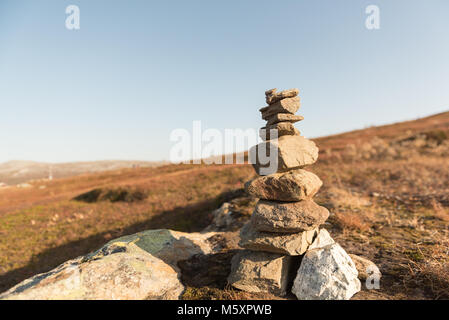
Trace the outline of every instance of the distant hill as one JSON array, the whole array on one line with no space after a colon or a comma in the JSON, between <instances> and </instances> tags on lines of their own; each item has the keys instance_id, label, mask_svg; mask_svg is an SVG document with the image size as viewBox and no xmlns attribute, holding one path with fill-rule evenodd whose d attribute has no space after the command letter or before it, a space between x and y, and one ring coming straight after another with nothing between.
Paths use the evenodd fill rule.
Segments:
<instances>
[{"instance_id":1,"label":"distant hill","mask_svg":"<svg viewBox=\"0 0 449 320\"><path fill-rule=\"evenodd\" d=\"M0 163L0 184L13 185L23 183L32 180L45 179L49 178L50 170L53 178L59 178L75 176L80 174L100 172L126 168L141 167L156 167L167 163L164 162L130 161L117 161L113 160L86 162L56 163L57 164L29 161L23 161L15 160L2 163Z\"/></svg>"}]
</instances>

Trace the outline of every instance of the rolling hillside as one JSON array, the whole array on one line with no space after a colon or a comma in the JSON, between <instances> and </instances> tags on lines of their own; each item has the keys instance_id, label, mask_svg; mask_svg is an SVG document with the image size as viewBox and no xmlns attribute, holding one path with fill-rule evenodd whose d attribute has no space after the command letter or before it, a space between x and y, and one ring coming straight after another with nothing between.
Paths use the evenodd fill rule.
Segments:
<instances>
[{"instance_id":1,"label":"rolling hillside","mask_svg":"<svg viewBox=\"0 0 449 320\"><path fill-rule=\"evenodd\" d=\"M449 298L449 276L448 262L449 233L449 112L421 119L315 139L320 149L320 160L309 169L322 178L324 186L317 196L317 201L331 210L332 214L326 227L337 241L349 252L367 257L378 265L383 275L380 290L364 290L356 295L355 299L428 299ZM47 181L32 181L29 188L13 188L0 189L0 292L5 290L24 279L38 273L49 270L67 260L94 250L113 238L147 229L166 228L189 232L202 230L211 223L211 212L225 202L231 202L242 221L248 218L255 203L242 190L244 182L255 176L252 166L247 165L166 165L156 168L124 168L105 172L89 173ZM185 298L257 298L257 296L244 296L220 285L190 287Z\"/></svg>"}]
</instances>

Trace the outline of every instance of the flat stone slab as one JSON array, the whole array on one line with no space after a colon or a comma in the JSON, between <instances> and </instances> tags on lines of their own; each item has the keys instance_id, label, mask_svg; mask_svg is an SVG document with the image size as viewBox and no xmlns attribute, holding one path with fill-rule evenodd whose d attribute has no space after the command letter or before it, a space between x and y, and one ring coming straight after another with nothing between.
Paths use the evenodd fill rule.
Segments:
<instances>
[{"instance_id":1,"label":"flat stone slab","mask_svg":"<svg viewBox=\"0 0 449 320\"><path fill-rule=\"evenodd\" d=\"M262 114L262 119L266 120L272 116L279 113L285 113L294 114L299 110L300 106L300 98L298 97L294 97L292 98L287 98L279 101L273 104L260 109L260 111Z\"/></svg>"},{"instance_id":2,"label":"flat stone slab","mask_svg":"<svg viewBox=\"0 0 449 320\"><path fill-rule=\"evenodd\" d=\"M324 247L307 251L302 260L292 287L292 292L300 300L348 300L356 293L361 290L361 284L358 278L358 273L354 263L342 247L339 244L335 243Z\"/></svg>"},{"instance_id":3,"label":"flat stone slab","mask_svg":"<svg viewBox=\"0 0 449 320\"><path fill-rule=\"evenodd\" d=\"M284 295L287 293L292 261L290 256L284 256L279 254L257 251L242 250L232 258L231 272L228 278L228 283L236 288L247 292L258 293L266 292L278 295Z\"/></svg>"},{"instance_id":4,"label":"flat stone slab","mask_svg":"<svg viewBox=\"0 0 449 320\"><path fill-rule=\"evenodd\" d=\"M317 161L318 157L318 149L314 142L307 139L302 136L290 135L285 135L277 139L266 141L254 146L250 150L250 158L254 168L259 175L267 175L279 172L284 172L295 169L300 169Z\"/></svg>"},{"instance_id":5,"label":"flat stone slab","mask_svg":"<svg viewBox=\"0 0 449 320\"><path fill-rule=\"evenodd\" d=\"M313 197L318 191L323 184L319 177L311 172L301 169L297 169L282 173L278 173L259 177L246 183L245 185L245 189L247 193L257 198L269 200L282 201L299 201Z\"/></svg>"},{"instance_id":6,"label":"flat stone slab","mask_svg":"<svg viewBox=\"0 0 449 320\"><path fill-rule=\"evenodd\" d=\"M259 135L264 141L272 139L276 139L282 136L289 135L295 135L300 136L300 131L294 127L293 123L287 122L280 122L273 125L262 127L259 131ZM277 135L272 134L271 130L276 130Z\"/></svg>"},{"instance_id":7,"label":"flat stone slab","mask_svg":"<svg viewBox=\"0 0 449 320\"><path fill-rule=\"evenodd\" d=\"M329 211L324 207L317 205L313 200L305 200L297 202L277 202L264 200L260 200L257 204L250 220L254 228L259 231L286 233L292 233L313 230L326 221L329 216Z\"/></svg>"},{"instance_id":8,"label":"flat stone slab","mask_svg":"<svg viewBox=\"0 0 449 320\"><path fill-rule=\"evenodd\" d=\"M304 117L302 116L286 113L280 113L270 116L267 120L267 126L268 126L281 122L286 122L293 123L298 122L304 120Z\"/></svg>"},{"instance_id":9,"label":"flat stone slab","mask_svg":"<svg viewBox=\"0 0 449 320\"><path fill-rule=\"evenodd\" d=\"M264 232L258 231L254 229L251 223L247 223L241 230L240 235L241 239L239 245L244 248L256 251L263 251L295 256L304 254L314 239L318 232L318 229L296 233L288 233L288 234Z\"/></svg>"}]
</instances>

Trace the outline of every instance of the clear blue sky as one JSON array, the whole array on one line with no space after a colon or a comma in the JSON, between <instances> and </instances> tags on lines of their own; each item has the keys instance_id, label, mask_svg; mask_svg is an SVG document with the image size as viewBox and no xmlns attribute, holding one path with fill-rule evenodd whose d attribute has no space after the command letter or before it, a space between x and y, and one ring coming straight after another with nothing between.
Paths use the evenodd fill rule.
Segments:
<instances>
[{"instance_id":1,"label":"clear blue sky","mask_svg":"<svg viewBox=\"0 0 449 320\"><path fill-rule=\"evenodd\" d=\"M302 105L299 113L306 119L296 125L306 137L317 137L364 127L415 118L449 109L449 0L298 1L274 1L256 0L222 1L198 0L184 1L0 0L0 162L15 159L58 162L116 159L157 160L168 159L170 145L169 134L175 128L191 128L193 120L200 120L206 128L257 128L263 125L258 109L264 105L264 90L274 87L284 89L299 87ZM79 5L81 13L81 30L70 31L65 28L65 7L71 4ZM365 29L365 7L371 4L380 6L381 29L372 31Z\"/></svg>"}]
</instances>

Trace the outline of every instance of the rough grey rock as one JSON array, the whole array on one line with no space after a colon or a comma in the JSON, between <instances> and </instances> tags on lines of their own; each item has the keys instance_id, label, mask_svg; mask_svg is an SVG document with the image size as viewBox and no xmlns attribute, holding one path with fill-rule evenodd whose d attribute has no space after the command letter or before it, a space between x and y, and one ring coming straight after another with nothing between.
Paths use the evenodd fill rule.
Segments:
<instances>
[{"instance_id":1,"label":"rough grey rock","mask_svg":"<svg viewBox=\"0 0 449 320\"><path fill-rule=\"evenodd\" d=\"M295 256L304 254L317 234L317 229L296 233L283 234L279 233L261 232L254 229L251 223L247 223L241 230L240 235L241 240L240 240L239 245L244 248L256 251L263 251Z\"/></svg>"},{"instance_id":2,"label":"rough grey rock","mask_svg":"<svg viewBox=\"0 0 449 320\"><path fill-rule=\"evenodd\" d=\"M162 229L163 230L150 230L113 240L95 252L66 262L53 270L33 277L24 281L0 295L0 299L23 300L47 299L78 300L91 300L116 299L120 300L133 299L178 299L184 289L180 279L178 261L187 259L196 254L206 254L214 252L214 249L208 240L217 233L185 233Z\"/></svg>"},{"instance_id":3,"label":"rough grey rock","mask_svg":"<svg viewBox=\"0 0 449 320\"><path fill-rule=\"evenodd\" d=\"M290 233L306 231L315 229L320 225L325 222L329 215L329 211L324 207L317 205L313 200L305 200L297 202L277 202L264 200L260 200L257 204L250 220L254 228L259 231L286 233Z\"/></svg>"},{"instance_id":4,"label":"rough grey rock","mask_svg":"<svg viewBox=\"0 0 449 320\"><path fill-rule=\"evenodd\" d=\"M311 141L301 136L293 135L280 136L279 139L266 141L254 146L250 150L250 158L254 168L259 175L266 175L278 172L284 172L295 169L299 169L316 162L318 158L318 149L313 141ZM277 156L273 153L277 150ZM263 168L270 168L267 170L263 170Z\"/></svg>"},{"instance_id":5,"label":"rough grey rock","mask_svg":"<svg viewBox=\"0 0 449 320\"><path fill-rule=\"evenodd\" d=\"M300 107L300 99L299 97L296 97L292 98L288 98L281 100L274 104L265 107L260 109L260 111L262 114L262 119L266 120L270 117L278 113L284 113L295 114L298 110Z\"/></svg>"},{"instance_id":6,"label":"rough grey rock","mask_svg":"<svg viewBox=\"0 0 449 320\"><path fill-rule=\"evenodd\" d=\"M292 288L292 292L296 295L299 300L348 300L361 289L361 284L358 278L358 273L354 263L342 247L339 244L335 243L324 247L307 251L303 258Z\"/></svg>"},{"instance_id":7,"label":"rough grey rock","mask_svg":"<svg viewBox=\"0 0 449 320\"><path fill-rule=\"evenodd\" d=\"M289 201L300 201L314 196L318 191L322 185L320 178L311 172L300 169L292 170L285 173L280 173L259 177L245 184L245 191L254 197L268 200Z\"/></svg>"},{"instance_id":8,"label":"rough grey rock","mask_svg":"<svg viewBox=\"0 0 449 320\"><path fill-rule=\"evenodd\" d=\"M282 136L289 135L295 135L299 136L300 135L300 131L296 129L292 123L288 122L280 122L273 125L262 127L259 131L259 135L264 141L272 139L276 139ZM273 133L269 130L276 130L277 135L275 136L271 134Z\"/></svg>"},{"instance_id":9,"label":"rough grey rock","mask_svg":"<svg viewBox=\"0 0 449 320\"><path fill-rule=\"evenodd\" d=\"M290 256L284 256L279 254L256 251L243 250L238 253L232 258L231 267L231 272L228 278L228 283L234 287L243 291L256 293L267 292L279 295L284 295L287 293L291 263L292 261Z\"/></svg>"},{"instance_id":10,"label":"rough grey rock","mask_svg":"<svg viewBox=\"0 0 449 320\"><path fill-rule=\"evenodd\" d=\"M332 238L329 233L326 229L320 229L318 234L316 238L314 239L313 243L309 246L308 250L310 250L322 248L326 246L334 244L335 242Z\"/></svg>"}]
</instances>

